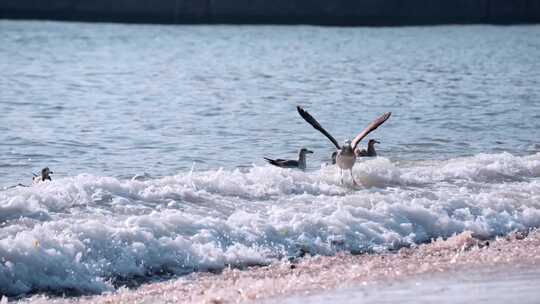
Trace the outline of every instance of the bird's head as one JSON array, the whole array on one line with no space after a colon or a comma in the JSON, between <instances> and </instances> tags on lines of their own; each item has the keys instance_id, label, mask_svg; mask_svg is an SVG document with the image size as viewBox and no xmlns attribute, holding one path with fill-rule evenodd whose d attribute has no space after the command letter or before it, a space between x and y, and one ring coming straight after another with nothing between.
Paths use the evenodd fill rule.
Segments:
<instances>
[{"instance_id":1,"label":"bird's head","mask_svg":"<svg viewBox=\"0 0 540 304\"><path fill-rule=\"evenodd\" d=\"M306 154L308 153L311 154L314 152L310 150L309 150L306 148L302 148L300 151L300 153L305 155Z\"/></svg>"},{"instance_id":2,"label":"bird's head","mask_svg":"<svg viewBox=\"0 0 540 304\"><path fill-rule=\"evenodd\" d=\"M54 174L53 173L48 167L46 167L41 170L42 180L49 179L50 179L50 174Z\"/></svg>"},{"instance_id":3,"label":"bird's head","mask_svg":"<svg viewBox=\"0 0 540 304\"><path fill-rule=\"evenodd\" d=\"M351 144L351 140L345 140L342 146L342 150L352 150Z\"/></svg>"},{"instance_id":4,"label":"bird's head","mask_svg":"<svg viewBox=\"0 0 540 304\"><path fill-rule=\"evenodd\" d=\"M376 140L372 139L370 139L368 143L368 145L380 144L380 142Z\"/></svg>"}]
</instances>

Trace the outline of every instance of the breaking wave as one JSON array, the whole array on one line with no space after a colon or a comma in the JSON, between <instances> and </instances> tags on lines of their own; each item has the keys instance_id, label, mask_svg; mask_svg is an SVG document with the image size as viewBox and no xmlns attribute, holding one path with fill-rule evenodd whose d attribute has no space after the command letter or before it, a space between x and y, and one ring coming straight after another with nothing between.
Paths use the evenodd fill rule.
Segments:
<instances>
[{"instance_id":1,"label":"breaking wave","mask_svg":"<svg viewBox=\"0 0 540 304\"><path fill-rule=\"evenodd\" d=\"M359 162L353 173L362 186L353 190L347 177L345 186L339 185L339 171L334 167L323 166L320 170L309 172L255 166L248 169L187 172L157 179L129 180L83 174L25 188L21 187L0 191L0 293L11 296L43 291L54 292L97 293L114 289L115 283L135 278L147 278L168 274L178 275L192 272L271 263L280 259L298 257L305 253L330 255L340 251L356 253L395 249L470 230L476 237L487 238L515 231L540 227L540 154L519 157L505 153L492 155L485 154L443 161L393 162L383 157Z\"/></svg>"}]
</instances>

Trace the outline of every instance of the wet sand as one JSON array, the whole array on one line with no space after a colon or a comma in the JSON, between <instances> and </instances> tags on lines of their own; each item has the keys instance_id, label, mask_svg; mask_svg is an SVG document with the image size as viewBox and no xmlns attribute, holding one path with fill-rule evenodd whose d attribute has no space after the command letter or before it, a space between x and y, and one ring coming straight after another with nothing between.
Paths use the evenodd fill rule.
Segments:
<instances>
[{"instance_id":1,"label":"wet sand","mask_svg":"<svg viewBox=\"0 0 540 304\"><path fill-rule=\"evenodd\" d=\"M95 296L66 299L38 296L25 300L36 303L44 302L69 303L224 303L254 302L273 303L328 303L353 303L353 299L369 299L370 290L377 290L375 301L391 303L408 293L429 296L417 299L429 302L443 300L449 303L472 300L469 285L475 290L489 289L494 298L504 302L506 297L497 296L497 292L508 295L509 288L520 294L519 286L525 286L524 282L540 282L540 231L535 231L528 234L518 233L492 240L478 240L466 232L445 240L440 239L412 248L404 248L396 252L358 255L340 254L331 257L319 256L302 258L295 263L282 262L262 267L254 267L243 270L227 269L218 274L200 273L165 282L147 284L133 290L121 289L114 293ZM510 297L515 300L538 298L539 293L534 289L524 287L522 297ZM477 300L484 299L479 292ZM512 274L513 278L504 274Z\"/></svg>"},{"instance_id":2,"label":"wet sand","mask_svg":"<svg viewBox=\"0 0 540 304\"><path fill-rule=\"evenodd\" d=\"M401 280L379 282L374 284L368 284L347 288L338 289L310 295L298 295L290 297L274 298L264 304L278 303L283 304L290 304L309 303L313 304L324 303L354 304L359 303L398 303L402 304L415 303L436 303L440 304L453 303L497 303L514 304L537 303L540 296L540 267L524 267L507 266L503 267L443 272L419 275Z\"/></svg>"}]
</instances>

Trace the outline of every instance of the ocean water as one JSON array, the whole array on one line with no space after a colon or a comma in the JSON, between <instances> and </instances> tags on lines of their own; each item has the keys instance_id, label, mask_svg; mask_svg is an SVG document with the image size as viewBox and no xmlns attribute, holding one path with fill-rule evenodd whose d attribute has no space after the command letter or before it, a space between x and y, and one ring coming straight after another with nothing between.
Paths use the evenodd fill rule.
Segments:
<instances>
[{"instance_id":1,"label":"ocean water","mask_svg":"<svg viewBox=\"0 0 540 304\"><path fill-rule=\"evenodd\" d=\"M468 230L483 239L540 226L540 26L454 26L386 28L333 28L302 26L162 26L11 21L0 20L0 293L12 296L43 292L76 294L109 291L121 285L201 271L265 264L310 253L320 254L377 252L416 244ZM393 117L368 137L381 141L378 158L359 160L353 172L361 187L339 184L339 170L329 165L332 144L297 115L295 105L303 105L340 141L354 136L374 118L389 110ZM312 148L307 171L284 170L266 165L261 157L295 158L299 147ZM30 184L32 174L46 165L54 171L53 181L28 187L13 187L17 183Z\"/></svg>"}]
</instances>

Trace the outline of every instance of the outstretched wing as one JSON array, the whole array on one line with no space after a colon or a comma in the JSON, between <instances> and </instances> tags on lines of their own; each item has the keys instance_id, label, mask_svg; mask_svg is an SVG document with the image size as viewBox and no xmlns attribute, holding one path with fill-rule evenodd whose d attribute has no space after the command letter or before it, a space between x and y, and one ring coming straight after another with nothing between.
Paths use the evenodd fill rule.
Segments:
<instances>
[{"instance_id":1,"label":"outstretched wing","mask_svg":"<svg viewBox=\"0 0 540 304\"><path fill-rule=\"evenodd\" d=\"M355 150L357 146L363 138L367 136L368 134L376 129L382 124L391 116L391 112L387 112L372 122L371 122L369 126L364 129L360 134L355 137L351 143L351 146L353 150Z\"/></svg>"},{"instance_id":2,"label":"outstretched wing","mask_svg":"<svg viewBox=\"0 0 540 304\"><path fill-rule=\"evenodd\" d=\"M299 106L297 106L297 110L301 117L314 127L315 129L319 131L324 135L335 145L337 149L341 148L336 140L320 125L316 119L312 117L309 113Z\"/></svg>"}]
</instances>

